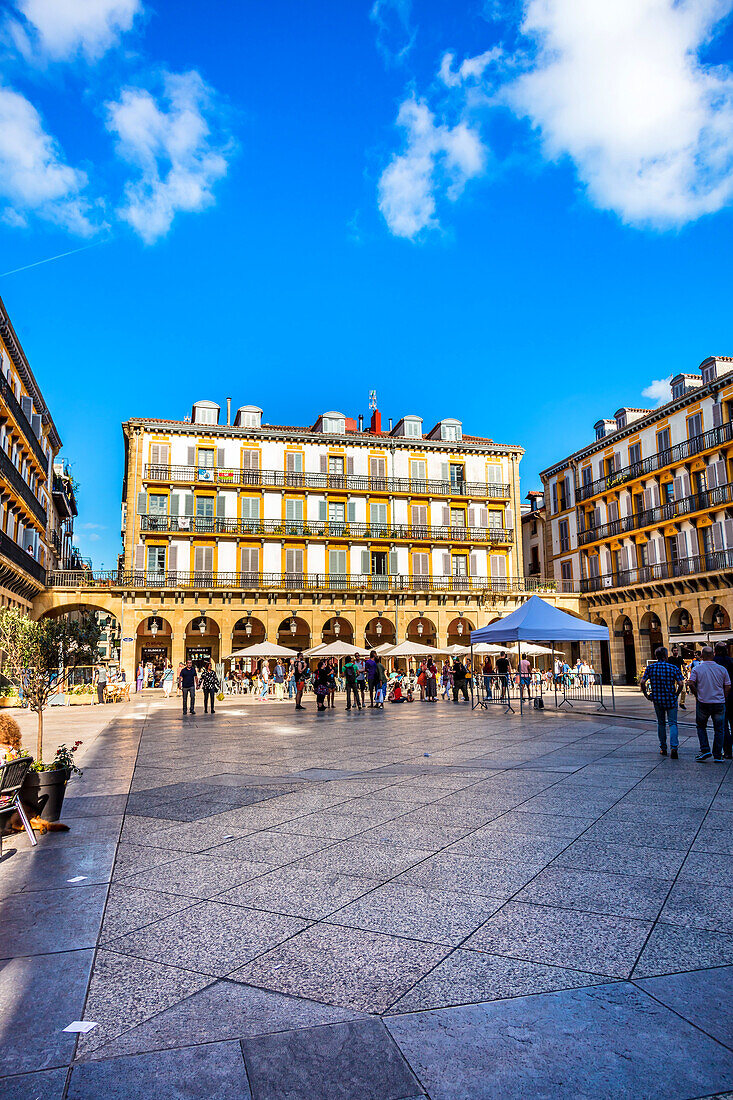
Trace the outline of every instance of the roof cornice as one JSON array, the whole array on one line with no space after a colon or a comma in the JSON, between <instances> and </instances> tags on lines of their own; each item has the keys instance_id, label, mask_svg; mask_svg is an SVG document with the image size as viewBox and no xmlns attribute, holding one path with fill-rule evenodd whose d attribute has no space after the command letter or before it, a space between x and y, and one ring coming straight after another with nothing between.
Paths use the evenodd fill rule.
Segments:
<instances>
[{"instance_id":1,"label":"roof cornice","mask_svg":"<svg viewBox=\"0 0 733 1100\"><path fill-rule=\"evenodd\" d=\"M2 298L0 298L0 334L11 358L29 394L33 400L34 406L41 416L43 424L48 427L52 447L57 453L61 447L62 443L52 417L13 326Z\"/></svg>"}]
</instances>

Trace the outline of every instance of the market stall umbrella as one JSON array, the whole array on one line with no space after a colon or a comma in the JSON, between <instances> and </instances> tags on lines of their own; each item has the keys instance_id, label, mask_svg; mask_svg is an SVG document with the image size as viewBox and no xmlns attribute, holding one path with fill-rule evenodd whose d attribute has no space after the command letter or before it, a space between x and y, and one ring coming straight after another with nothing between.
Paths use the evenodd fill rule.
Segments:
<instances>
[{"instance_id":1,"label":"market stall umbrella","mask_svg":"<svg viewBox=\"0 0 733 1100\"><path fill-rule=\"evenodd\" d=\"M356 654L363 655L369 652L363 647L338 640L331 643L317 646L310 650L306 651L305 656L322 658L331 657L339 657L352 656Z\"/></svg>"},{"instance_id":2,"label":"market stall umbrella","mask_svg":"<svg viewBox=\"0 0 733 1100\"><path fill-rule=\"evenodd\" d=\"M383 654L391 658L430 656L438 655L448 652L444 649L436 648L423 643L416 643L406 640L390 648Z\"/></svg>"},{"instance_id":3,"label":"market stall umbrella","mask_svg":"<svg viewBox=\"0 0 733 1100\"><path fill-rule=\"evenodd\" d=\"M251 658L255 659L264 658L284 657L293 658L296 656L296 651L273 642L269 642L265 641L233 652L225 659L228 660L238 658Z\"/></svg>"},{"instance_id":4,"label":"market stall umbrella","mask_svg":"<svg viewBox=\"0 0 733 1100\"><path fill-rule=\"evenodd\" d=\"M468 655L470 652L470 646L467 646L459 644L454 644L447 647L444 652L452 656L457 656Z\"/></svg>"},{"instance_id":5,"label":"market stall umbrella","mask_svg":"<svg viewBox=\"0 0 733 1100\"><path fill-rule=\"evenodd\" d=\"M515 646L508 646L507 650L515 654L519 651L528 656L545 655L553 653L553 649L549 647L543 646L528 642L524 643L519 643Z\"/></svg>"},{"instance_id":6,"label":"market stall umbrella","mask_svg":"<svg viewBox=\"0 0 733 1100\"><path fill-rule=\"evenodd\" d=\"M391 643L385 642L376 647L374 651L378 656L383 656L388 654L393 647Z\"/></svg>"}]
</instances>

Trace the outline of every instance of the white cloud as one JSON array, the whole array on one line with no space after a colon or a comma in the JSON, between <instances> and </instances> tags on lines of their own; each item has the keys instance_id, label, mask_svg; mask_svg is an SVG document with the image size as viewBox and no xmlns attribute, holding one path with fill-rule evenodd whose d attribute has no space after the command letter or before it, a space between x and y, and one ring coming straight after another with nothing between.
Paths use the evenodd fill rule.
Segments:
<instances>
[{"instance_id":1,"label":"white cloud","mask_svg":"<svg viewBox=\"0 0 733 1100\"><path fill-rule=\"evenodd\" d=\"M24 20L12 20L9 28L17 46L27 58L37 54L55 61L68 60L82 54L88 61L95 61L119 41L123 34L131 29L135 19L143 10L142 0L15 0L15 6Z\"/></svg>"},{"instance_id":2,"label":"white cloud","mask_svg":"<svg viewBox=\"0 0 733 1100\"><path fill-rule=\"evenodd\" d=\"M395 155L382 174L379 183L379 207L393 235L414 239L422 230L437 227L436 200L441 195L453 201L460 195L466 181L484 172L486 161L486 150L477 131L463 121L451 126L436 122L435 116L424 101L411 97L402 102L396 122L405 132L406 146L404 152Z\"/></svg>"},{"instance_id":3,"label":"white cloud","mask_svg":"<svg viewBox=\"0 0 733 1100\"><path fill-rule=\"evenodd\" d=\"M41 117L35 107L25 97L11 89L0 86L0 197L10 204L2 215L6 223L18 226L26 224L29 215L36 215L75 233L86 236L94 230L89 218L89 204L84 195L87 179L86 174L67 164L58 143L45 131Z\"/></svg>"},{"instance_id":4,"label":"white cloud","mask_svg":"<svg viewBox=\"0 0 733 1100\"><path fill-rule=\"evenodd\" d=\"M652 381L649 385L642 390L642 396L650 401L654 401L656 406L663 405L671 399L671 390L670 385L671 379L671 375L666 378Z\"/></svg>"},{"instance_id":5,"label":"white cloud","mask_svg":"<svg viewBox=\"0 0 733 1100\"><path fill-rule=\"evenodd\" d=\"M227 145L212 138L210 122L214 121L213 99L210 91L196 71L181 74L164 74L164 93L158 102L146 88L128 87L123 90L119 101L107 104L107 128L116 136L119 156L140 169L140 179L125 186L125 203L117 212L147 243L152 243L167 233L177 212L199 212L214 202L212 187L227 171Z\"/></svg>"},{"instance_id":6,"label":"white cloud","mask_svg":"<svg viewBox=\"0 0 733 1100\"><path fill-rule=\"evenodd\" d=\"M415 42L416 32L411 25L411 0L374 0L370 13L370 18L377 28L377 48L387 64L399 64L404 61Z\"/></svg>"},{"instance_id":7,"label":"white cloud","mask_svg":"<svg viewBox=\"0 0 733 1100\"><path fill-rule=\"evenodd\" d=\"M499 47L493 47L474 57L464 59L458 69L454 71L455 56L451 51L443 55L439 72L440 78L447 87L457 87L469 81L479 81L484 75L486 69L494 62L500 60L503 56L503 50Z\"/></svg>"},{"instance_id":8,"label":"white cloud","mask_svg":"<svg viewBox=\"0 0 733 1100\"><path fill-rule=\"evenodd\" d=\"M677 226L723 207L733 195L733 75L729 67L712 65L700 59L703 50L733 6L731 0L561 0L527 0L522 30L537 48L530 70L504 89L507 102L539 129L548 158L571 157L590 200L601 208L615 211L626 223L664 228Z\"/></svg>"}]
</instances>

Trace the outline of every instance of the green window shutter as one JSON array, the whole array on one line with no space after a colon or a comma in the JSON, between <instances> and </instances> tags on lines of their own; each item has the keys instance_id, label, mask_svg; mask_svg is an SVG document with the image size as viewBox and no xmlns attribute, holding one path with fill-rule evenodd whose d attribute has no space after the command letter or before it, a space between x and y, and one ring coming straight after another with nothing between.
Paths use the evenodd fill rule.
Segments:
<instances>
[{"instance_id":1,"label":"green window shutter","mask_svg":"<svg viewBox=\"0 0 733 1100\"><path fill-rule=\"evenodd\" d=\"M224 494L219 493L221 494L217 494L216 503L216 514L217 518L221 519L225 518L225 498Z\"/></svg>"},{"instance_id":2,"label":"green window shutter","mask_svg":"<svg viewBox=\"0 0 733 1100\"><path fill-rule=\"evenodd\" d=\"M144 490L138 493L138 515L147 515L147 494Z\"/></svg>"},{"instance_id":3,"label":"green window shutter","mask_svg":"<svg viewBox=\"0 0 733 1100\"><path fill-rule=\"evenodd\" d=\"M389 554L389 571L390 575L397 575L398 571L398 555L397 551L391 551Z\"/></svg>"},{"instance_id":4,"label":"green window shutter","mask_svg":"<svg viewBox=\"0 0 733 1100\"><path fill-rule=\"evenodd\" d=\"M361 557L362 563L361 570L362 574L366 575L370 574L370 554L368 550L363 550L361 553Z\"/></svg>"},{"instance_id":5,"label":"green window shutter","mask_svg":"<svg viewBox=\"0 0 733 1100\"><path fill-rule=\"evenodd\" d=\"M327 503L324 499L324 501L319 501L319 521L325 521L327 518Z\"/></svg>"}]
</instances>

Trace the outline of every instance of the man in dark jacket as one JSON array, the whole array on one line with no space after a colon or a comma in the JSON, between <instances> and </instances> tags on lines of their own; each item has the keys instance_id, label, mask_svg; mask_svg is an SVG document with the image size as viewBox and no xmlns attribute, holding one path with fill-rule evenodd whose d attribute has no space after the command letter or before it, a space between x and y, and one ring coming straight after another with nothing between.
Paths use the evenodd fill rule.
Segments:
<instances>
[{"instance_id":1,"label":"man in dark jacket","mask_svg":"<svg viewBox=\"0 0 733 1100\"><path fill-rule=\"evenodd\" d=\"M347 702L346 709L351 709L351 697L353 693L354 701L358 710L361 710L361 706L357 682L358 670L356 658L346 657L343 667L343 673L345 681Z\"/></svg>"},{"instance_id":2,"label":"man in dark jacket","mask_svg":"<svg viewBox=\"0 0 733 1100\"><path fill-rule=\"evenodd\" d=\"M456 657L453 668L453 701L457 703L459 691L461 692L465 701L468 701L468 688L466 676L466 670L461 659Z\"/></svg>"},{"instance_id":3,"label":"man in dark jacket","mask_svg":"<svg viewBox=\"0 0 733 1100\"><path fill-rule=\"evenodd\" d=\"M733 759L733 692L726 698L725 711L725 729L723 747L723 758ZM718 642L715 646L715 662L726 669L733 684L733 662L729 656L726 643Z\"/></svg>"},{"instance_id":4,"label":"man in dark jacket","mask_svg":"<svg viewBox=\"0 0 733 1100\"><path fill-rule=\"evenodd\" d=\"M195 690L199 683L197 674L190 658L189 658L179 674L178 683L182 690L183 706L183 716L187 714L189 699L190 701L190 714L195 715Z\"/></svg>"}]
</instances>

